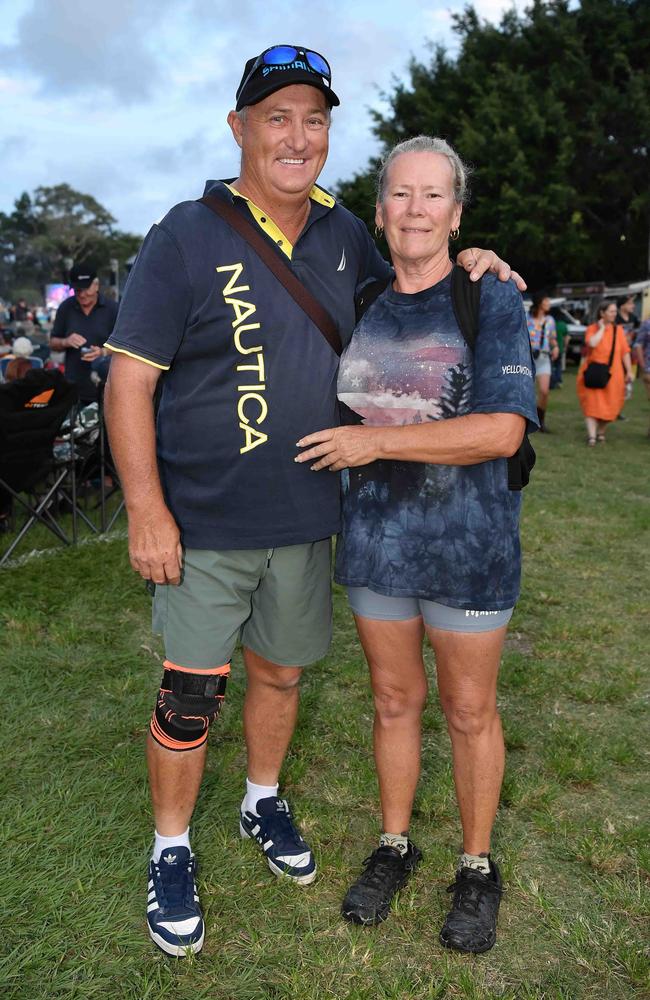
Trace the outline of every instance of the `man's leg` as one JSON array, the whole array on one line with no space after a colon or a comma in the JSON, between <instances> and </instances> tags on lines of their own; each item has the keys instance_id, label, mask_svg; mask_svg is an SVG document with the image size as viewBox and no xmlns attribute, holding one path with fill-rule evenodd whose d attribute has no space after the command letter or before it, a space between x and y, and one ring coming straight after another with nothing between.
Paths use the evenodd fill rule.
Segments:
<instances>
[{"instance_id":1,"label":"man's leg","mask_svg":"<svg viewBox=\"0 0 650 1000\"><path fill-rule=\"evenodd\" d=\"M247 675L247 687L243 710L244 732L248 756L248 776L251 782L264 786L277 785L281 769L295 726L298 711L301 668L281 666L270 662L248 648L244 648L244 659Z\"/></svg>"},{"instance_id":2,"label":"man's leg","mask_svg":"<svg viewBox=\"0 0 650 1000\"><path fill-rule=\"evenodd\" d=\"M148 733L147 744L147 759L152 802L156 831L167 839L185 833L189 825L199 791L207 754L207 743L196 749L179 753L168 750L160 745Z\"/></svg>"}]
</instances>

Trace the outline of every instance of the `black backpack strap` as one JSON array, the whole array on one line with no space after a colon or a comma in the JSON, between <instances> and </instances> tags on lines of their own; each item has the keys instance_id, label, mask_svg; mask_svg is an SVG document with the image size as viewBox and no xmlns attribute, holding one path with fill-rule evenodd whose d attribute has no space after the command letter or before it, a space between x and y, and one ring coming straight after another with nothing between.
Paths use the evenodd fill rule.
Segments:
<instances>
[{"instance_id":1,"label":"black backpack strap","mask_svg":"<svg viewBox=\"0 0 650 1000\"><path fill-rule=\"evenodd\" d=\"M467 271L456 264L451 273L451 298L453 310L461 332L468 346L474 350L479 331L480 285L481 281L472 282ZM526 431L522 442L516 453L507 460L508 476L508 488L513 491L519 491L527 485L536 460L536 455Z\"/></svg>"},{"instance_id":2,"label":"black backpack strap","mask_svg":"<svg viewBox=\"0 0 650 1000\"><path fill-rule=\"evenodd\" d=\"M479 316L481 285L480 279L474 282L470 280L468 272L456 264L451 271L451 298L453 310L461 332L466 342L473 352L479 330Z\"/></svg>"},{"instance_id":3,"label":"black backpack strap","mask_svg":"<svg viewBox=\"0 0 650 1000\"><path fill-rule=\"evenodd\" d=\"M389 284L392 279L388 278L384 279L375 279L368 282L364 285L355 300L355 322L358 323L363 315Z\"/></svg>"}]
</instances>

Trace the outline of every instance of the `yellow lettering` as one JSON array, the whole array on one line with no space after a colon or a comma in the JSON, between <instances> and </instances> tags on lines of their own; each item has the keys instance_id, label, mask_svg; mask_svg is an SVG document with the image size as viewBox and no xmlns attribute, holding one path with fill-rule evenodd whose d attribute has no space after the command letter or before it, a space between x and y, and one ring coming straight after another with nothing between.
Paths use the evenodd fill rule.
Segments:
<instances>
[{"instance_id":1,"label":"yellow lettering","mask_svg":"<svg viewBox=\"0 0 650 1000\"><path fill-rule=\"evenodd\" d=\"M236 264L220 266L216 268L216 272L233 271L233 274L229 280L222 293L224 296L246 291L250 291L250 287L246 285L235 287L235 283L241 276L244 267L243 263L236 263Z\"/></svg>"},{"instance_id":2,"label":"yellow lettering","mask_svg":"<svg viewBox=\"0 0 650 1000\"><path fill-rule=\"evenodd\" d=\"M242 346L241 339L241 335L244 331L259 329L261 324L255 322L254 324L244 325L236 329L234 339L235 347L240 354L248 354L262 351L262 346L260 345L255 346L248 349Z\"/></svg>"},{"instance_id":3,"label":"yellow lettering","mask_svg":"<svg viewBox=\"0 0 650 1000\"><path fill-rule=\"evenodd\" d=\"M248 399L255 399L259 403L260 409L260 413L255 421L258 425L262 423L266 417L268 412L268 407L264 397L253 392L247 392L239 398L237 409L239 419L245 424L249 424L250 420L246 416L244 412L244 405Z\"/></svg>"},{"instance_id":4,"label":"yellow lettering","mask_svg":"<svg viewBox=\"0 0 650 1000\"><path fill-rule=\"evenodd\" d=\"M262 352L260 349L255 363L249 364L239 364L235 367L237 371L253 371L257 372L259 381L261 383L265 382L265 370L264 357Z\"/></svg>"},{"instance_id":5,"label":"yellow lettering","mask_svg":"<svg viewBox=\"0 0 650 1000\"><path fill-rule=\"evenodd\" d=\"M233 328L237 326L250 316L256 312L256 306L252 303L247 302L236 298L223 298L227 305L228 304L232 306L236 317L232 324Z\"/></svg>"},{"instance_id":6,"label":"yellow lettering","mask_svg":"<svg viewBox=\"0 0 650 1000\"><path fill-rule=\"evenodd\" d=\"M239 423L240 428L244 433L246 444L240 448L240 454L247 452L264 443L268 440L268 436L262 432L244 423Z\"/></svg>"}]
</instances>

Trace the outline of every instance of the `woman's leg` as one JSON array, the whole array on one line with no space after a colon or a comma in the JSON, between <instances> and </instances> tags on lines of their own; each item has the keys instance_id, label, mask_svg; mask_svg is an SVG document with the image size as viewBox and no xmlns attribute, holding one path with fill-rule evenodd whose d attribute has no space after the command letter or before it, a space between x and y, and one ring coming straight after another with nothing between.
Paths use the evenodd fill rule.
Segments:
<instances>
[{"instance_id":1,"label":"woman's leg","mask_svg":"<svg viewBox=\"0 0 650 1000\"><path fill-rule=\"evenodd\" d=\"M537 388L537 412L541 430L546 432L545 421L545 415L547 407L550 385L550 374L541 374L536 376Z\"/></svg>"},{"instance_id":2,"label":"woman's leg","mask_svg":"<svg viewBox=\"0 0 650 1000\"><path fill-rule=\"evenodd\" d=\"M605 431L608 421L600 419L597 422L597 433L596 437L599 442L604 443L606 439L605 436Z\"/></svg>"},{"instance_id":3,"label":"woman's leg","mask_svg":"<svg viewBox=\"0 0 650 1000\"><path fill-rule=\"evenodd\" d=\"M586 416L585 421L589 444L594 444L596 441L598 422L595 418Z\"/></svg>"},{"instance_id":4,"label":"woman's leg","mask_svg":"<svg viewBox=\"0 0 650 1000\"><path fill-rule=\"evenodd\" d=\"M507 626L492 631L472 634L448 631L427 627L427 633L435 650L440 700L447 721L452 747L454 779L463 833L463 850L476 855L489 852L491 832L497 810L504 769L504 742L496 701L496 687L501 655Z\"/></svg>"},{"instance_id":5,"label":"woman's leg","mask_svg":"<svg viewBox=\"0 0 650 1000\"><path fill-rule=\"evenodd\" d=\"M370 670L370 677L375 703L374 734L374 751L379 787L384 832L396 834L408 831L414 798L420 771L421 731L421 717L427 694L427 680L422 656L423 624L420 617L402 621L375 620L355 615L358 632Z\"/></svg>"}]
</instances>

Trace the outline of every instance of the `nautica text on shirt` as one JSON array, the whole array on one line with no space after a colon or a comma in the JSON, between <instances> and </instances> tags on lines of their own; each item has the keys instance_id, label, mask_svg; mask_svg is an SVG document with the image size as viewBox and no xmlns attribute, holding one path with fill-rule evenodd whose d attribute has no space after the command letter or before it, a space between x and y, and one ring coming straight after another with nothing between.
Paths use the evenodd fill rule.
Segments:
<instances>
[{"instance_id":1,"label":"nautica text on shirt","mask_svg":"<svg viewBox=\"0 0 650 1000\"><path fill-rule=\"evenodd\" d=\"M502 375L521 374L532 377L532 371L527 365L502 365Z\"/></svg>"},{"instance_id":2,"label":"nautica text on shirt","mask_svg":"<svg viewBox=\"0 0 650 1000\"><path fill-rule=\"evenodd\" d=\"M234 315L232 326L234 330L233 344L238 354L252 356L237 364L235 370L239 373L251 373L241 376L243 384L238 385L237 415L240 429L244 436L244 443L239 449L241 454L251 451L268 440L268 435L257 428L264 422L268 413L268 404L263 394L266 390L264 354L262 345L253 343L258 338L250 336L252 332L260 329L260 322L244 322L255 315L257 308L255 304L237 296L250 291L250 285L237 283L243 274L244 266L242 262L233 264L216 267L218 273L232 271L231 276L222 291L225 303L232 307Z\"/></svg>"}]
</instances>

